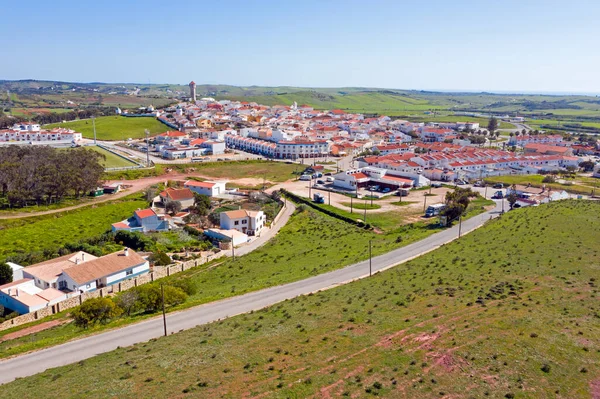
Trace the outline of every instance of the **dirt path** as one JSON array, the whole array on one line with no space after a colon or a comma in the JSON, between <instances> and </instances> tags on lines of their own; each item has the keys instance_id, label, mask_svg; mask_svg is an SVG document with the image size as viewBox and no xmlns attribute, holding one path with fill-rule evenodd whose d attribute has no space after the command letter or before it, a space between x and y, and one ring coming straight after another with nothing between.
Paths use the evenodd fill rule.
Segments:
<instances>
[{"instance_id":1,"label":"dirt path","mask_svg":"<svg viewBox=\"0 0 600 399\"><path fill-rule=\"evenodd\" d=\"M5 335L0 338L0 342L8 341L35 333L64 324L72 321L68 319L66 320L55 320L46 322L30 327L11 333Z\"/></svg>"}]
</instances>

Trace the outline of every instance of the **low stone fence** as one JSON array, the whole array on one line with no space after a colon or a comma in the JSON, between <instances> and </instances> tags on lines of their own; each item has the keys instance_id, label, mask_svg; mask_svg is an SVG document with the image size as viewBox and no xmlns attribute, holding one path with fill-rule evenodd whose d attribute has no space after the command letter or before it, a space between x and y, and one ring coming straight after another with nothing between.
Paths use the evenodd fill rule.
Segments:
<instances>
[{"instance_id":1,"label":"low stone fence","mask_svg":"<svg viewBox=\"0 0 600 399\"><path fill-rule=\"evenodd\" d=\"M154 267L152 272L131 279L125 280L113 285L72 297L34 312L15 317L0 324L0 331L38 320L51 315L81 305L86 299L110 296L129 289L187 270L205 263L217 256L211 255L207 256L209 257L196 259L166 266L160 266Z\"/></svg>"}]
</instances>

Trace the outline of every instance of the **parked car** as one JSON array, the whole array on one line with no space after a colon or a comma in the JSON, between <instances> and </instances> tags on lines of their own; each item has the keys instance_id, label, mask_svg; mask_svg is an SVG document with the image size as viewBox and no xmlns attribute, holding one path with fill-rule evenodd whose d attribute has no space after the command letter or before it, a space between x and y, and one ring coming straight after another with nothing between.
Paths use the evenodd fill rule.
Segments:
<instances>
[{"instance_id":1,"label":"parked car","mask_svg":"<svg viewBox=\"0 0 600 399\"><path fill-rule=\"evenodd\" d=\"M303 175L301 175L299 179L299 180L304 181L309 181L311 180L311 176L307 174Z\"/></svg>"},{"instance_id":2,"label":"parked car","mask_svg":"<svg viewBox=\"0 0 600 399\"><path fill-rule=\"evenodd\" d=\"M382 191L382 193L388 193L392 190L391 189L386 187L386 189L385 187Z\"/></svg>"},{"instance_id":3,"label":"parked car","mask_svg":"<svg viewBox=\"0 0 600 399\"><path fill-rule=\"evenodd\" d=\"M322 184L322 185L326 183L322 180L317 180L317 184Z\"/></svg>"},{"instance_id":4,"label":"parked car","mask_svg":"<svg viewBox=\"0 0 600 399\"><path fill-rule=\"evenodd\" d=\"M495 199L501 199L503 198L503 194L502 191L498 191L496 192L495 192L493 196L490 198Z\"/></svg>"},{"instance_id":5,"label":"parked car","mask_svg":"<svg viewBox=\"0 0 600 399\"><path fill-rule=\"evenodd\" d=\"M330 172L326 173L325 172L324 176L332 176L332 173Z\"/></svg>"},{"instance_id":6,"label":"parked car","mask_svg":"<svg viewBox=\"0 0 600 399\"><path fill-rule=\"evenodd\" d=\"M454 182L458 185L465 185L466 183L462 180L457 180Z\"/></svg>"},{"instance_id":7,"label":"parked car","mask_svg":"<svg viewBox=\"0 0 600 399\"><path fill-rule=\"evenodd\" d=\"M438 188L442 187L442 183L436 182L432 182L431 185L431 187L436 188Z\"/></svg>"},{"instance_id":8,"label":"parked car","mask_svg":"<svg viewBox=\"0 0 600 399\"><path fill-rule=\"evenodd\" d=\"M484 187L484 183L481 181L477 181L474 183L474 187Z\"/></svg>"},{"instance_id":9,"label":"parked car","mask_svg":"<svg viewBox=\"0 0 600 399\"><path fill-rule=\"evenodd\" d=\"M333 177L329 176L327 176L326 179L327 182L333 182L335 179Z\"/></svg>"},{"instance_id":10,"label":"parked car","mask_svg":"<svg viewBox=\"0 0 600 399\"><path fill-rule=\"evenodd\" d=\"M497 183L492 186L495 189L500 189L504 188L504 185L501 183Z\"/></svg>"}]
</instances>

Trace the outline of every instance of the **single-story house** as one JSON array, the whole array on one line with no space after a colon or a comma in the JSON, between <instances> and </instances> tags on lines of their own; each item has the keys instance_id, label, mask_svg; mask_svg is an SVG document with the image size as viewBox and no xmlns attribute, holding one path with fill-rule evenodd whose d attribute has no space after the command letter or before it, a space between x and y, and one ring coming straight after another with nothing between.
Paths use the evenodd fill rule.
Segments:
<instances>
[{"instance_id":1,"label":"single-story house","mask_svg":"<svg viewBox=\"0 0 600 399\"><path fill-rule=\"evenodd\" d=\"M213 238L219 241L233 241L233 245L236 246L246 243L249 239L248 235L236 230L231 230L211 228L205 230L204 233L207 237Z\"/></svg>"},{"instance_id":2,"label":"single-story house","mask_svg":"<svg viewBox=\"0 0 600 399\"><path fill-rule=\"evenodd\" d=\"M64 300L71 295L53 288L42 289L36 286L34 280L30 278L24 278L0 286L0 305L6 308L21 314L25 314L36 311Z\"/></svg>"},{"instance_id":3,"label":"single-story house","mask_svg":"<svg viewBox=\"0 0 600 399\"><path fill-rule=\"evenodd\" d=\"M188 188L177 189L173 188L167 188L159 194L161 201L165 204L170 201L177 201L181 203L182 209L186 209L194 205L194 193Z\"/></svg>"},{"instance_id":4,"label":"single-story house","mask_svg":"<svg viewBox=\"0 0 600 399\"><path fill-rule=\"evenodd\" d=\"M197 181L193 180L189 180L184 183L184 187L187 188L196 193L213 197L220 195L225 193L225 182Z\"/></svg>"}]
</instances>

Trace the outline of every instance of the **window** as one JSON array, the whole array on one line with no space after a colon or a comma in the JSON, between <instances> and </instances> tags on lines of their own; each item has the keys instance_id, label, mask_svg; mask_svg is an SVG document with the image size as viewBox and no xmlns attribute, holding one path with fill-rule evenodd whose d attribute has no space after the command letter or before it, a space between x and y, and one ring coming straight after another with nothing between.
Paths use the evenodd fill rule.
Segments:
<instances>
[{"instance_id":1,"label":"window","mask_svg":"<svg viewBox=\"0 0 600 399\"><path fill-rule=\"evenodd\" d=\"M242 220L242 224L247 224L247 220Z\"/></svg>"},{"instance_id":2,"label":"window","mask_svg":"<svg viewBox=\"0 0 600 399\"><path fill-rule=\"evenodd\" d=\"M126 271L126 276L129 276L133 274L133 270L131 269L130 269Z\"/></svg>"},{"instance_id":3,"label":"window","mask_svg":"<svg viewBox=\"0 0 600 399\"><path fill-rule=\"evenodd\" d=\"M86 288L88 289L92 286L89 284L90 283L86 284Z\"/></svg>"},{"instance_id":4,"label":"window","mask_svg":"<svg viewBox=\"0 0 600 399\"><path fill-rule=\"evenodd\" d=\"M234 223L234 225L239 225L239 221L236 220Z\"/></svg>"}]
</instances>

